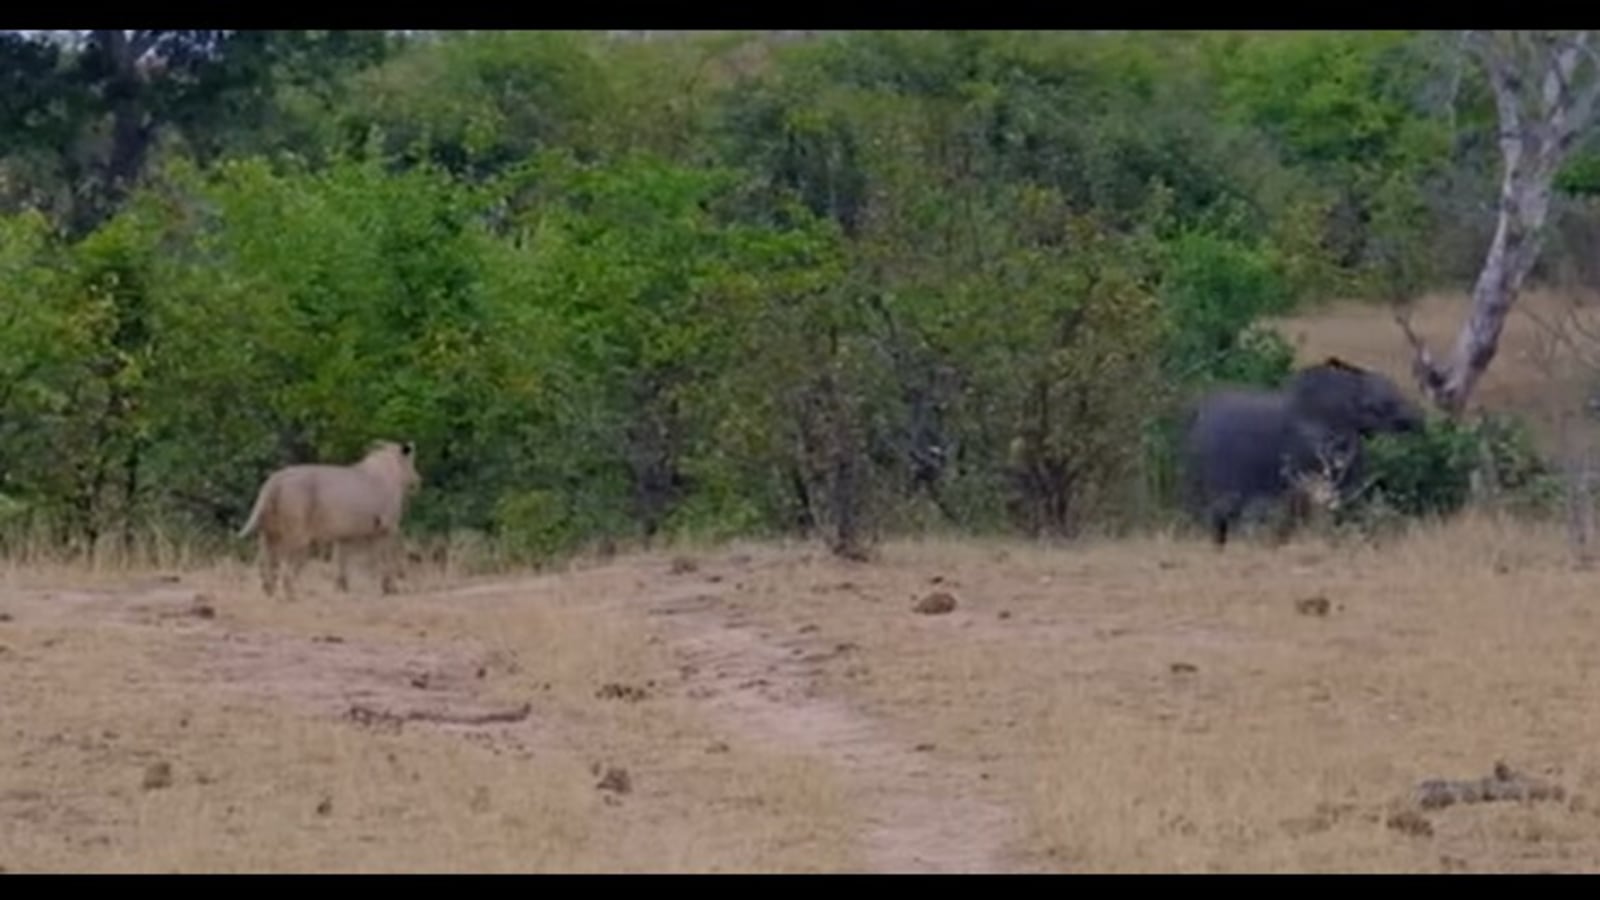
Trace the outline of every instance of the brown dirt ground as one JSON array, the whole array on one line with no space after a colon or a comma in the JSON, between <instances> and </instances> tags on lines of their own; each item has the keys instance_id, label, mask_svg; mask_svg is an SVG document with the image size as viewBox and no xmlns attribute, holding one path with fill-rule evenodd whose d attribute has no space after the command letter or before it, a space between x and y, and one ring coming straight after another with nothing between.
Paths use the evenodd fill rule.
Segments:
<instances>
[{"instance_id":1,"label":"brown dirt ground","mask_svg":"<svg viewBox=\"0 0 1600 900\"><path fill-rule=\"evenodd\" d=\"M306 598L293 604L263 598L243 566L103 576L37 566L0 570L0 731L9 746L0 774L0 865L8 871L933 871L1600 871L1600 702L1594 683L1599 647L1592 574L1568 565L1559 534L1473 518L1376 548L1304 538L1281 549L1243 543L1218 554L1201 541L1157 538L1060 546L935 540L889 544L874 562L848 563L806 546L751 546L627 557L532 577L451 580L425 575L396 597L331 592L325 567L308 569ZM1482 777L1498 761L1563 786L1560 801L1478 803L1418 811L1408 799L1424 779ZM928 616L912 608L934 590L955 597L955 609Z\"/></svg>"}]
</instances>

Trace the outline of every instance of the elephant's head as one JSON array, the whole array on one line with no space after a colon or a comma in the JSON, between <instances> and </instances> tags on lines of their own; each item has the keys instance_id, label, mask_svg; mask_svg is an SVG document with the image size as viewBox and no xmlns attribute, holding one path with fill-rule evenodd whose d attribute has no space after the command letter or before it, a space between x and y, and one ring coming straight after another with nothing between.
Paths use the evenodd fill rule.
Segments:
<instances>
[{"instance_id":1,"label":"elephant's head","mask_svg":"<svg viewBox=\"0 0 1600 900\"><path fill-rule=\"evenodd\" d=\"M1419 431L1426 425L1422 408L1407 397L1393 380L1377 372L1362 368L1330 356L1325 362L1305 369L1296 374L1288 388L1291 407L1297 415L1308 417L1334 429L1354 431L1364 436L1380 433L1406 433Z\"/></svg>"}]
</instances>

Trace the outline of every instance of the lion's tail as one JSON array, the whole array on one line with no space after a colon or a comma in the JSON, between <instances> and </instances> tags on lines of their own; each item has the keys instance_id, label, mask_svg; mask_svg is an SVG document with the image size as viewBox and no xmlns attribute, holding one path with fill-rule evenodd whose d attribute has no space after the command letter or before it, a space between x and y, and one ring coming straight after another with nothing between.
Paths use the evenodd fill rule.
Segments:
<instances>
[{"instance_id":1,"label":"lion's tail","mask_svg":"<svg viewBox=\"0 0 1600 900\"><path fill-rule=\"evenodd\" d=\"M250 515L247 521L238 533L238 537L243 538L248 536L259 527L260 520L274 492L275 483L271 480L261 488Z\"/></svg>"}]
</instances>

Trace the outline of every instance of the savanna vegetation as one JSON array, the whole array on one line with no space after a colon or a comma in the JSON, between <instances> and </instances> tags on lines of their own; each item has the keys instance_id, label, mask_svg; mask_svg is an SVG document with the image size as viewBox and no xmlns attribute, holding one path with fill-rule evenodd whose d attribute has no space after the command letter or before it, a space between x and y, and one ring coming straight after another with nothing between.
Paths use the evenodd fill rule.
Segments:
<instances>
[{"instance_id":1,"label":"savanna vegetation","mask_svg":"<svg viewBox=\"0 0 1600 900\"><path fill-rule=\"evenodd\" d=\"M1172 439L1183 402L1216 381L1276 384L1292 367L1293 346L1262 322L1335 298L1386 300L1473 281L1493 230L1501 163L1491 87L1450 35L1401 32L1221 33L898 32L831 35L261 32L11 33L0 38L0 534L82 548L161 535L202 542L230 537L267 470L296 461L353 459L378 436L415 440L425 481L407 528L437 540L485 540L508 559L541 560L586 544L675 535L818 535L850 554L878 535L934 528L1069 536L1161 522L1180 501ZM1379 469L1400 512L1424 515L1459 507L1479 453L1478 425L1443 422L1429 441L1382 454ZM1596 163L1581 147L1558 180L1556 233L1582 235ZM1489 423L1517 478L1535 481L1538 469L1504 423ZM1554 241L1535 274L1548 279L1583 243Z\"/></svg>"}]
</instances>

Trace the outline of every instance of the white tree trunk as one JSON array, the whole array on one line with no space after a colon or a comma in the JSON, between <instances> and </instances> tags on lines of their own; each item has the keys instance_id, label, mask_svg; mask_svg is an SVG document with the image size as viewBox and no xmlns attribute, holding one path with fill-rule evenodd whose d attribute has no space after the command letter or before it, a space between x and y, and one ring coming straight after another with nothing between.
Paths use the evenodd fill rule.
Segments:
<instances>
[{"instance_id":1,"label":"white tree trunk","mask_svg":"<svg viewBox=\"0 0 1600 900\"><path fill-rule=\"evenodd\" d=\"M1534 33L1474 37L1496 101L1503 166L1497 227L1472 294L1472 308L1446 365L1439 365L1402 318L1401 325L1415 352L1414 374L1435 405L1452 414L1460 414L1482 374L1494 358L1506 318L1538 258L1551 201L1554 180L1580 132L1591 119L1600 85L1594 53L1588 46L1588 31L1562 36ZM1572 80L1583 62L1589 62L1587 82L1576 90Z\"/></svg>"},{"instance_id":2,"label":"white tree trunk","mask_svg":"<svg viewBox=\"0 0 1600 900\"><path fill-rule=\"evenodd\" d=\"M1508 162L1501 190L1501 206L1496 230L1473 290L1471 312L1456 341L1449 365L1434 399L1444 409L1459 412L1497 352L1498 342L1507 316L1538 257L1551 199L1553 172L1529 171L1521 164Z\"/></svg>"}]
</instances>

